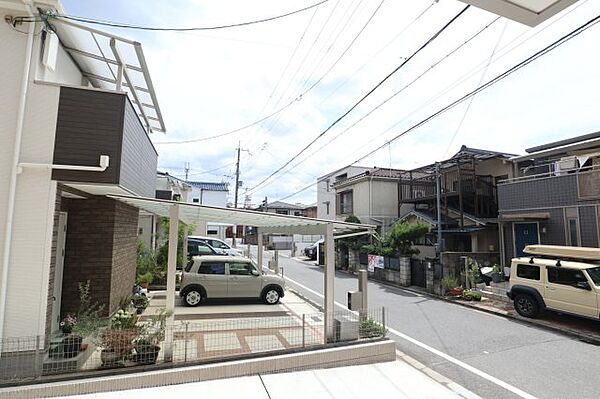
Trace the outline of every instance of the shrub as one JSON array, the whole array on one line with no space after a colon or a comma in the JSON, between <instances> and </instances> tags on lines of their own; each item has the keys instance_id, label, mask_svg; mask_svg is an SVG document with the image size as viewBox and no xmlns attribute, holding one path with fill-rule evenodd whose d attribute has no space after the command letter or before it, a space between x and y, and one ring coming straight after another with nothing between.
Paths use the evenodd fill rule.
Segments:
<instances>
[{"instance_id":1,"label":"shrub","mask_svg":"<svg viewBox=\"0 0 600 399\"><path fill-rule=\"evenodd\" d=\"M446 292L447 292L459 286L458 279L454 276L444 276L441 281L442 285L444 288Z\"/></svg>"},{"instance_id":2,"label":"shrub","mask_svg":"<svg viewBox=\"0 0 600 399\"><path fill-rule=\"evenodd\" d=\"M387 333L387 329L382 325L371 318L366 318L360 322L359 333L360 338L367 338L384 337Z\"/></svg>"}]
</instances>

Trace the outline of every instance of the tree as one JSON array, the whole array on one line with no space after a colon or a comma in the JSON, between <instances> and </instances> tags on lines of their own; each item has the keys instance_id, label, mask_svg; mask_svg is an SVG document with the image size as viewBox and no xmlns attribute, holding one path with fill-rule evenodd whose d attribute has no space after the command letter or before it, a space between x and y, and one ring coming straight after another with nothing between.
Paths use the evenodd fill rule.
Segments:
<instances>
[{"instance_id":1,"label":"tree","mask_svg":"<svg viewBox=\"0 0 600 399\"><path fill-rule=\"evenodd\" d=\"M158 250L156 258L156 262L166 277L168 259L169 235L169 218L161 218L160 222L162 231L164 232L165 241ZM177 260L177 267L181 269L185 263L187 255L183 253L184 241L185 225L180 222L178 226L178 237ZM192 235L196 226L190 225L188 227L188 235Z\"/></svg>"},{"instance_id":2,"label":"tree","mask_svg":"<svg viewBox=\"0 0 600 399\"><path fill-rule=\"evenodd\" d=\"M365 234L360 236L355 236L351 237L343 238L336 240L338 248L347 248L351 250L359 250L365 245L366 241ZM344 221L350 223L355 223L360 224L361 222L359 218L353 215L349 215Z\"/></svg>"},{"instance_id":3,"label":"tree","mask_svg":"<svg viewBox=\"0 0 600 399\"><path fill-rule=\"evenodd\" d=\"M421 223L410 224L406 222L400 222L394 224L391 230L386 237L390 247L392 247L399 255L411 255L419 252L412 248L416 241L429 232L429 227L427 224Z\"/></svg>"}]
</instances>

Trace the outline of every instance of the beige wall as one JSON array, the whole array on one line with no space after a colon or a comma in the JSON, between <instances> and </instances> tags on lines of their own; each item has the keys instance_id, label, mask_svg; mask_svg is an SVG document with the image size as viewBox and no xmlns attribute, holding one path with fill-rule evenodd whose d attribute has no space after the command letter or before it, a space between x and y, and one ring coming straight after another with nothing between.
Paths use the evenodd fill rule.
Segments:
<instances>
[{"instance_id":1,"label":"beige wall","mask_svg":"<svg viewBox=\"0 0 600 399\"><path fill-rule=\"evenodd\" d=\"M499 252L498 234L497 230L487 230L471 234L472 252ZM492 250L490 250L490 246L494 246Z\"/></svg>"},{"instance_id":2,"label":"beige wall","mask_svg":"<svg viewBox=\"0 0 600 399\"><path fill-rule=\"evenodd\" d=\"M495 177L498 176L507 175L510 179L512 176L512 164L499 159L491 159L480 163L476 166L476 174L481 175L490 175Z\"/></svg>"},{"instance_id":3,"label":"beige wall","mask_svg":"<svg viewBox=\"0 0 600 399\"><path fill-rule=\"evenodd\" d=\"M56 194L56 182L52 181L50 169L25 168L17 177L16 194L7 283L7 297L4 330L4 337L44 334L45 328L54 209ZM40 71L40 35L35 36L20 156L19 162L26 162L48 164L52 163L59 92L59 86L32 83L34 79L43 78L57 83L80 84L82 76L64 53L59 54L56 72ZM0 76L0 116L0 197L0 223L3 239L6 222L9 189L21 86L26 56L27 35L15 31L7 23L0 23L0 52L2 59L2 72ZM0 9L0 15L15 14L16 10ZM24 24L19 30L25 31L29 28ZM41 27L39 23L34 31L39 32ZM3 242L0 246L0 256L3 250Z\"/></svg>"}]
</instances>

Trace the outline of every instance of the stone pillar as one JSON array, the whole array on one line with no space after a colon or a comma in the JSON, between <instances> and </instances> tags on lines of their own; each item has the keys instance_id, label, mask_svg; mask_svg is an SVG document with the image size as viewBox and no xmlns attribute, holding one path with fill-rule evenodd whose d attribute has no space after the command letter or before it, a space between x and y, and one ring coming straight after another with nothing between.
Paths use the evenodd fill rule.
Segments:
<instances>
[{"instance_id":1,"label":"stone pillar","mask_svg":"<svg viewBox=\"0 0 600 399\"><path fill-rule=\"evenodd\" d=\"M407 256L399 257L399 265L400 279L399 284L402 286L411 286L411 258Z\"/></svg>"}]
</instances>

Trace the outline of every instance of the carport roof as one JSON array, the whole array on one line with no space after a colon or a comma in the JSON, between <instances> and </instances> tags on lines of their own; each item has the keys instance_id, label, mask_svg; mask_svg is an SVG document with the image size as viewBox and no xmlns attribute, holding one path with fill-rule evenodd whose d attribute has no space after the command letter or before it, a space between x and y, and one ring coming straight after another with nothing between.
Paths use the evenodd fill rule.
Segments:
<instances>
[{"instance_id":1,"label":"carport roof","mask_svg":"<svg viewBox=\"0 0 600 399\"><path fill-rule=\"evenodd\" d=\"M217 223L233 225L243 225L257 227L264 233L299 234L323 234L327 225L331 223L336 232L344 232L362 230L374 230L377 226L296 216L285 215L242 209L224 208L204 205L151 198L113 194L106 196L159 216L169 217L169 210L172 205L179 205L179 219L186 224L197 224L201 222Z\"/></svg>"}]
</instances>

